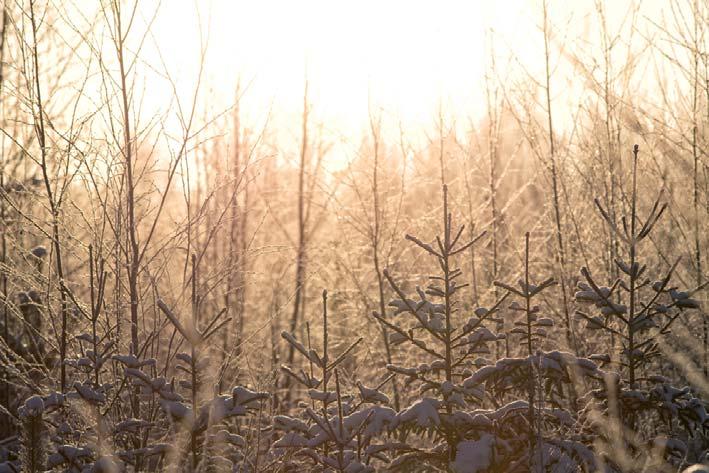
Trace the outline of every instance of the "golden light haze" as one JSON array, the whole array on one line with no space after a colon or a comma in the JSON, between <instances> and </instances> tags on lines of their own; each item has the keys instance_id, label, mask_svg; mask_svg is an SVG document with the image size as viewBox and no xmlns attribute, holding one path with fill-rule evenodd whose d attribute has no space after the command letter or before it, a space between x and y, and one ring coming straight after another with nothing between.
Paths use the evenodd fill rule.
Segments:
<instances>
[{"instance_id":1,"label":"golden light haze","mask_svg":"<svg viewBox=\"0 0 709 473\"><path fill-rule=\"evenodd\" d=\"M164 68L178 81L181 101L191 102L203 50L205 54L202 86L204 103L214 113L234 103L236 82L240 79L244 90L242 110L257 122L273 111L270 119L290 121L301 112L304 78L309 80L309 93L318 121L345 138L366 128L369 110L382 110L387 125L406 129L415 134L436 122L439 111L465 124L485 115L485 78L491 86L543 75L542 2L517 0L500 1L315 1L296 2L275 0L255 1L212 0L208 1L173 0L156 4L141 1L142 15L147 22L157 12L144 56L151 67ZM582 90L582 84L568 80L575 74L562 55L582 47L586 50L600 47L599 8L603 8L610 33L629 28L631 15L648 16L659 22L663 2L643 2L636 13L632 1L597 2L587 0L570 2L552 1L548 5L554 39L552 60L555 76L555 107L573 109L581 99L572 92ZM157 79L149 82L150 93L146 97L157 109L163 104ZM633 45L616 45L616 60L622 61L624 54L618 52Z\"/></svg>"},{"instance_id":2,"label":"golden light haze","mask_svg":"<svg viewBox=\"0 0 709 473\"><path fill-rule=\"evenodd\" d=\"M683 473L706 471L709 464L709 4L708 0L326 1L322 0L6 0L0 15L0 471L231 472L275 473L319 471L373 473L377 471Z\"/></svg>"}]
</instances>

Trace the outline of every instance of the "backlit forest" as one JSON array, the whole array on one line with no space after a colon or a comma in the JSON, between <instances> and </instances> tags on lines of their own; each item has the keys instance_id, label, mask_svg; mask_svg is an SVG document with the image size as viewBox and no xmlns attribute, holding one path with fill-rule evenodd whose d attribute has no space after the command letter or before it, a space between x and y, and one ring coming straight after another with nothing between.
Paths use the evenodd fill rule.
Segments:
<instances>
[{"instance_id":1,"label":"backlit forest","mask_svg":"<svg viewBox=\"0 0 709 473\"><path fill-rule=\"evenodd\" d=\"M0 472L135 472L139 471L242 472L709 472L709 320L706 313L709 278L709 5L703 0L617 1L411 2L272 2L87 0L4 0L0 44Z\"/></svg>"}]
</instances>

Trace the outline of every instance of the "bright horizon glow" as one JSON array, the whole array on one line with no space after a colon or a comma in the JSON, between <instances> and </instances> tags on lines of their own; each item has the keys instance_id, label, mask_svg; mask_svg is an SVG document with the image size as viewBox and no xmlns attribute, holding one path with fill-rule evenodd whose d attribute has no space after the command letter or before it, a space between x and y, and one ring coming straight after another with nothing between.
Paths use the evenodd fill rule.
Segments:
<instances>
[{"instance_id":1,"label":"bright horizon glow","mask_svg":"<svg viewBox=\"0 0 709 473\"><path fill-rule=\"evenodd\" d=\"M301 112L304 78L309 80L309 99L320 119L330 127L344 131L365 127L369 105L408 126L427 127L433 120L438 107L451 111L468 111L480 106L484 98L481 81L486 68L486 17L496 14L490 3L464 2L383 2L367 1L354 3L319 1L295 2L268 1L250 2L215 0L199 6L203 24L203 36L208 35L208 51L205 86L214 89L221 100L233 101L237 78L250 85L245 99L267 106L271 103L281 112L297 114ZM175 76L195 76L199 54L199 32L196 28L193 1L177 0L168 6L163 5L154 29L155 38L168 65L175 66Z\"/></svg>"},{"instance_id":2,"label":"bright horizon glow","mask_svg":"<svg viewBox=\"0 0 709 473\"><path fill-rule=\"evenodd\" d=\"M172 92L168 80L151 76L150 67L162 72L163 66L177 85L177 96L185 109L191 106L200 62L202 42L207 44L197 117L212 116L234 104L236 85L240 80L244 93L241 105L244 123L258 129L272 110L270 124L277 132L297 136L302 108L304 78L309 80L309 99L315 124L322 124L331 135L356 141L367 128L369 111L382 115L386 127L420 136L435 129L440 110L449 125L454 119L459 126L482 120L486 113L485 80L494 58L496 73L490 80L509 84L525 71L536 78L543 77L543 37L541 31L541 3L536 1L510 0L505 2L444 0L435 2L394 0L386 1L366 0L355 2L311 0L300 2L272 0L254 1L236 0L163 0L159 7L150 2L140 2L142 20L146 22L159 9L140 57L149 67L144 70L143 110L146 116L167 106ZM586 34L598 42L594 0L578 2L549 2L550 21L559 36L568 34L575 40ZM574 94L583 84L568 83L570 68L557 50L567 38L558 36L552 50L554 107L567 111L579 105ZM626 19L630 0L605 3L611 33ZM661 2L645 2L642 14L657 12ZM561 113L557 125L563 127Z\"/></svg>"}]
</instances>

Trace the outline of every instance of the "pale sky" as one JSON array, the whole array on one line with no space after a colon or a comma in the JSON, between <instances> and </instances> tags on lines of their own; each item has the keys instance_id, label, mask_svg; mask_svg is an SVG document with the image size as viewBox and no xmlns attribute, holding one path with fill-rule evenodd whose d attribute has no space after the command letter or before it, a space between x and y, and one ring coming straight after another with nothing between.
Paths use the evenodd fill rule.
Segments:
<instances>
[{"instance_id":1,"label":"pale sky","mask_svg":"<svg viewBox=\"0 0 709 473\"><path fill-rule=\"evenodd\" d=\"M410 126L427 126L432 122L440 103L447 112L478 114L484 109L482 78L488 67L487 51L492 30L518 48L516 54L529 55L541 44L537 28L528 19L534 4L522 1L495 2L461 1L379 1L367 0L354 2L313 0L300 2L271 0L257 1L215 0L198 4L203 23L209 25L209 52L207 70L208 81L216 90L229 96L239 74L252 85L249 95L253 102L271 102L282 111L299 111L302 102L303 78L307 75L310 81L311 101L321 119L338 128L347 129L361 126L367 115L368 102ZM199 53L198 33L195 29L195 1L173 0L164 4L155 29L167 61L174 65L177 76L194 75L195 63Z\"/></svg>"},{"instance_id":2,"label":"pale sky","mask_svg":"<svg viewBox=\"0 0 709 473\"><path fill-rule=\"evenodd\" d=\"M483 118L485 113L484 76L489 73L493 46L498 80L507 88L526 75L541 81L543 76L542 0L439 0L435 1L375 0L344 1L336 0L165 0L143 1L128 44L136 45L157 7L158 12L142 51L143 64L138 69L140 93L134 99L143 101L143 113L150 117L157 110L166 111L172 94L170 83L156 73L166 70L176 83L181 104L189 109L199 68L202 45L206 42L206 55L198 117L210 116L233 105L238 77L247 88L243 100L244 121L256 129L272 108L274 115L271 126L297 134L304 80L307 74L314 119L339 135L355 140L367 126L368 107L383 114L386 126L396 130L400 124L413 135L434 131L438 110L462 123ZM625 24L623 39L627 37L630 6L639 2L631 0L577 0L571 1L549 0L550 20L556 32L552 47L554 106L566 117L578 104L583 85L559 52L562 47L600 59L597 5L604 5L611 35ZM641 27L648 32L647 17L659 22L663 0L641 1ZM616 60L623 61L627 43L618 42ZM79 8L97 4L92 0L77 0ZM636 33L635 41L645 41Z\"/></svg>"}]
</instances>

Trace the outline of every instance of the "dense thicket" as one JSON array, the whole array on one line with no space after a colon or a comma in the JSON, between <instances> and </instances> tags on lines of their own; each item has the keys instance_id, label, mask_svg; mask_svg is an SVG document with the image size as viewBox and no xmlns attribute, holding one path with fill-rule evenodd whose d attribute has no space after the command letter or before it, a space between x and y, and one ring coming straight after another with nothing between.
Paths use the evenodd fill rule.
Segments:
<instances>
[{"instance_id":1,"label":"dense thicket","mask_svg":"<svg viewBox=\"0 0 709 473\"><path fill-rule=\"evenodd\" d=\"M308 471L605 472L676 471L709 460L709 321L705 315L709 198L709 98L708 7L700 2L670 2L667 17L644 21L635 11L617 32L610 31L601 1L597 5L598 52L582 41L558 44L559 27L550 22L546 3L540 6L543 75L508 82L496 75L494 60L485 81L487 117L464 128L441 111L425 140L406 130L392 131L384 116L371 112L366 130L347 147L320 122L306 82L299 122L285 133L268 122L248 122L242 102L248 91L238 86L235 106L202 121L197 104L209 96L197 87L194 104L171 107L165 116L142 117L136 77L144 36L136 32L130 4L107 0L97 20L84 30L55 4L30 0L3 3L0 77L0 471ZM555 105L564 67L577 79L572 108ZM167 122L178 123L179 135L166 131Z\"/></svg>"}]
</instances>

